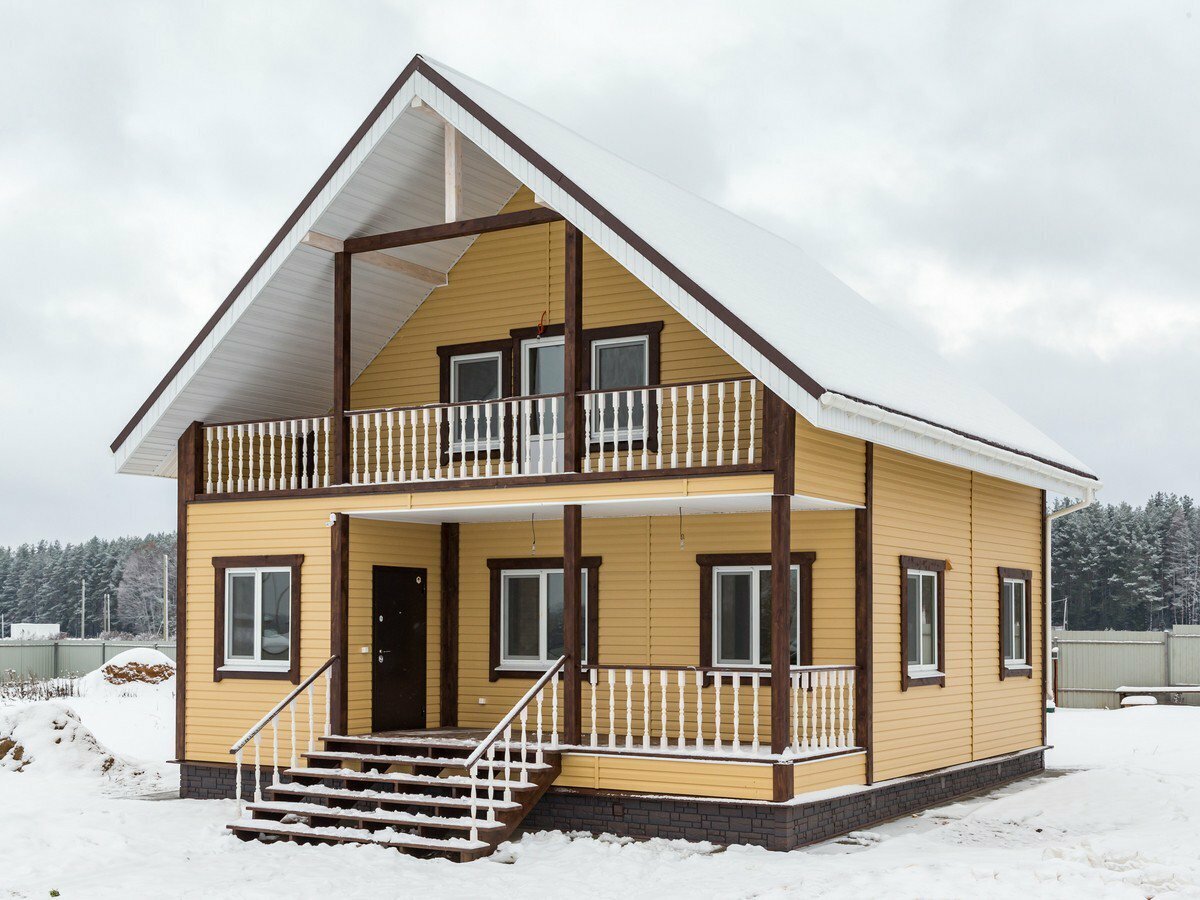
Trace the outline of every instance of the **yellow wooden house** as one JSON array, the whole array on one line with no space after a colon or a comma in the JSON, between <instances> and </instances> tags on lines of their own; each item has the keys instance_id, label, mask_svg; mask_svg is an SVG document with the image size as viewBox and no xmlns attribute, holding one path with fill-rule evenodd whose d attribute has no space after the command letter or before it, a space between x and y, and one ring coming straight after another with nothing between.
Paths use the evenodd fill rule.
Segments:
<instances>
[{"instance_id":1,"label":"yellow wooden house","mask_svg":"<svg viewBox=\"0 0 1200 900\"><path fill-rule=\"evenodd\" d=\"M1090 498L1097 477L1052 440L958 373L788 242L623 160L502 94L426 57L413 59L111 446L120 472L177 479L179 535L177 749L183 797L238 797L237 835L276 841L381 843L424 855L479 858L519 829L555 828L795 847L1042 769L1044 748L1046 493Z\"/></svg>"}]
</instances>

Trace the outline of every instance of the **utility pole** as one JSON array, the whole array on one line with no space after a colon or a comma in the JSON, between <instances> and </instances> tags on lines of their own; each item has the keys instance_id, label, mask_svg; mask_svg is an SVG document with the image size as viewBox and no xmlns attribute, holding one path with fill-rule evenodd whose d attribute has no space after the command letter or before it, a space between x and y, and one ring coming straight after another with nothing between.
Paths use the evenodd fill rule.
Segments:
<instances>
[{"instance_id":1,"label":"utility pole","mask_svg":"<svg viewBox=\"0 0 1200 900\"><path fill-rule=\"evenodd\" d=\"M85 636L85 623L86 601L86 582L81 580L81 610L80 633L80 637L82 640Z\"/></svg>"},{"instance_id":2,"label":"utility pole","mask_svg":"<svg viewBox=\"0 0 1200 900\"><path fill-rule=\"evenodd\" d=\"M164 618L163 625L163 637L164 641L169 640L168 593L168 555L164 553L163 556L163 614Z\"/></svg>"}]
</instances>

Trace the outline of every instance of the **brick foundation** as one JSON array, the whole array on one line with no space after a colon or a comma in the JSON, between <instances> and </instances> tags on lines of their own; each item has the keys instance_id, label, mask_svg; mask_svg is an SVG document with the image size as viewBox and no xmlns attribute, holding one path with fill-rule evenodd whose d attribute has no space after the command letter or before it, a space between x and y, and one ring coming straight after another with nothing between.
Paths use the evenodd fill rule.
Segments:
<instances>
[{"instance_id":1,"label":"brick foundation","mask_svg":"<svg viewBox=\"0 0 1200 900\"><path fill-rule=\"evenodd\" d=\"M557 830L615 834L637 838L657 837L728 844L754 844L773 850L790 850L911 813L1044 770L1043 750L1035 750L882 783L849 794L806 802L781 803L747 802L593 792L551 788L522 823L521 831Z\"/></svg>"},{"instance_id":2,"label":"brick foundation","mask_svg":"<svg viewBox=\"0 0 1200 900\"><path fill-rule=\"evenodd\" d=\"M180 797L190 799L220 799L233 798L235 794L235 767L230 764L222 764L183 762L180 766ZM242 768L242 797L247 800L253 798L255 785L254 766L244 764ZM261 769L260 784L264 788L272 783L272 773L270 767L266 766ZM281 780L289 780L284 776L281 767Z\"/></svg>"}]
</instances>

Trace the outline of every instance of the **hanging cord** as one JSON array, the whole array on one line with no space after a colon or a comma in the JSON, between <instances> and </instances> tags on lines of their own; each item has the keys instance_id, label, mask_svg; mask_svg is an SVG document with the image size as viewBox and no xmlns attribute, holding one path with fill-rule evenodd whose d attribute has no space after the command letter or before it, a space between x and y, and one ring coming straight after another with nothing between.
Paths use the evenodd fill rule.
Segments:
<instances>
[{"instance_id":1,"label":"hanging cord","mask_svg":"<svg viewBox=\"0 0 1200 900\"><path fill-rule=\"evenodd\" d=\"M681 550L683 550L685 545L682 512L682 507L679 507L679 519L678 523L679 531L679 545Z\"/></svg>"},{"instance_id":2,"label":"hanging cord","mask_svg":"<svg viewBox=\"0 0 1200 900\"><path fill-rule=\"evenodd\" d=\"M535 517L533 513L531 513L531 553L536 553L536 538Z\"/></svg>"}]
</instances>

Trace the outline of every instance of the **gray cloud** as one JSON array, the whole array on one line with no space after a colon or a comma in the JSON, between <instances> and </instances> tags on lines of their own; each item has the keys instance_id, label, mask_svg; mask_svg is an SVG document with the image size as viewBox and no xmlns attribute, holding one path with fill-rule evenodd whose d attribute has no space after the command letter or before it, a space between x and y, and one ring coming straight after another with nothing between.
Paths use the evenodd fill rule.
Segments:
<instances>
[{"instance_id":1,"label":"gray cloud","mask_svg":"<svg viewBox=\"0 0 1200 900\"><path fill-rule=\"evenodd\" d=\"M627 3L584 10L548 3L358 3L7 5L0 9L0 78L13 89L0 92L0 313L0 413L8 438L0 445L0 543L171 528L173 483L114 476L106 446L411 55L426 51L530 103L610 148L793 239L867 296L931 336L953 359L1103 473L1110 497L1137 500L1153 488L1200 493L1200 425L1194 421L1200 339L1200 128L1193 113L1200 80L1199 3L836 4L751 3L694 3L682 19L673 3Z\"/></svg>"}]
</instances>

